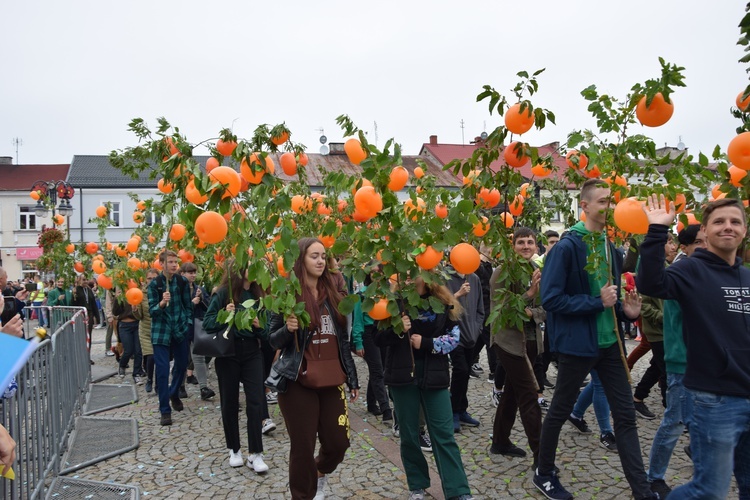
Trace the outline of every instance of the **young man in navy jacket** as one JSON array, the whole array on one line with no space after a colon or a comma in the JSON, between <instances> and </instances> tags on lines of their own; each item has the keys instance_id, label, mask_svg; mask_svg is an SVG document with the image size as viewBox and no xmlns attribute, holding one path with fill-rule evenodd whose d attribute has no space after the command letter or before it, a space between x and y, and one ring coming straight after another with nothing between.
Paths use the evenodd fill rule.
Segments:
<instances>
[{"instance_id":1,"label":"young man in navy jacket","mask_svg":"<svg viewBox=\"0 0 750 500\"><path fill-rule=\"evenodd\" d=\"M660 264L664 259L663 247L667 232L675 217L674 205L665 206L664 196L652 195L644 209L649 219L649 230L641 248L641 260L636 283L643 293L666 299L676 299L682 308L683 334L687 352L687 364L684 378L689 414L685 417L689 428L694 471L692 481L672 491L670 499L692 498L711 499L727 498L733 470L741 499L750 497L750 270L743 266L737 252L747 233L745 212L738 200L722 199L709 203L703 211L702 224L706 237L706 249L696 249L691 258L682 260L666 269Z\"/></svg>"},{"instance_id":2,"label":"young man in navy jacket","mask_svg":"<svg viewBox=\"0 0 750 500\"><path fill-rule=\"evenodd\" d=\"M608 241L604 231L607 213L610 208L610 190L607 184L596 178L584 183L580 195L580 203L587 220L573 226L566 237L562 238L546 259L541 281L542 306L547 313L547 330L551 350L558 353L558 375L553 399L542 427L538 465L532 482L547 498L564 500L574 498L561 484L555 470L555 455L561 429L573 409L582 382L592 369L596 369L607 394L613 417L618 451L626 478L636 499L659 498L651 491L644 468L638 436L634 404L619 329L620 319L634 320L640 315L641 303L636 292L628 292L620 302L621 261L613 244ZM588 256L596 252L599 265L593 274L586 269Z\"/></svg>"}]
</instances>

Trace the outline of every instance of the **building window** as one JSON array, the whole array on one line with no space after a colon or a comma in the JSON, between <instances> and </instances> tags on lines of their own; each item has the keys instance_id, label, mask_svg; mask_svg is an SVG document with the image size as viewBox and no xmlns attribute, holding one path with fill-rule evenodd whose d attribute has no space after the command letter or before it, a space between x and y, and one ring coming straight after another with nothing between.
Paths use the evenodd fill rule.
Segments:
<instances>
[{"instance_id":1,"label":"building window","mask_svg":"<svg viewBox=\"0 0 750 500\"><path fill-rule=\"evenodd\" d=\"M18 221L18 230L37 230L37 218L35 214L33 206L19 206Z\"/></svg>"},{"instance_id":2,"label":"building window","mask_svg":"<svg viewBox=\"0 0 750 500\"><path fill-rule=\"evenodd\" d=\"M550 214L550 222L557 223L561 222L561 216L560 212L557 208L557 203L552 199L547 199L547 210Z\"/></svg>"},{"instance_id":3,"label":"building window","mask_svg":"<svg viewBox=\"0 0 750 500\"><path fill-rule=\"evenodd\" d=\"M106 205L106 203L110 204L109 218L114 222L115 227L121 227L121 203L119 202L102 202L101 205Z\"/></svg>"},{"instance_id":4,"label":"building window","mask_svg":"<svg viewBox=\"0 0 750 500\"><path fill-rule=\"evenodd\" d=\"M157 224L161 224L162 220L161 214L156 214L152 212L147 212L145 215L145 225L148 226L153 226Z\"/></svg>"}]
</instances>

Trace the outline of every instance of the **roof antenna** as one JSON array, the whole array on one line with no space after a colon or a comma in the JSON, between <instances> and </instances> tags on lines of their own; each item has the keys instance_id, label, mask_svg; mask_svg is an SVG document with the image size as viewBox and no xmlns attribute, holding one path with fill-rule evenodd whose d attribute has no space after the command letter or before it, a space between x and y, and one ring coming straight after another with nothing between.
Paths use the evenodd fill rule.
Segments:
<instances>
[{"instance_id":1,"label":"roof antenna","mask_svg":"<svg viewBox=\"0 0 750 500\"><path fill-rule=\"evenodd\" d=\"M683 151L686 149L686 145L682 142L682 137L680 136L678 136L678 141L677 148L679 151Z\"/></svg>"},{"instance_id":2,"label":"roof antenna","mask_svg":"<svg viewBox=\"0 0 750 500\"><path fill-rule=\"evenodd\" d=\"M19 146L23 146L23 141L21 138L15 137L17 138L12 139L11 143L15 146L16 152L16 164L19 165Z\"/></svg>"},{"instance_id":3,"label":"roof antenna","mask_svg":"<svg viewBox=\"0 0 750 500\"><path fill-rule=\"evenodd\" d=\"M462 136L462 145L465 145L464 132L465 127L465 123L463 119L460 120L460 125Z\"/></svg>"}]
</instances>

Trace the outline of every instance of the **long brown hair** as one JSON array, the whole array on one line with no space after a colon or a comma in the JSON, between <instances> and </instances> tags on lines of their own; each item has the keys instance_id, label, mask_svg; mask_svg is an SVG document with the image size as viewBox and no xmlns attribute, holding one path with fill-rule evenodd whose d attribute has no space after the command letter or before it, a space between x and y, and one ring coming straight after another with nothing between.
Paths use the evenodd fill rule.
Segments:
<instances>
[{"instance_id":1,"label":"long brown hair","mask_svg":"<svg viewBox=\"0 0 750 500\"><path fill-rule=\"evenodd\" d=\"M219 290L229 290L231 284L231 294L232 300L236 306L241 303L241 295L244 290L244 284L246 269L237 269L236 263L235 259L231 258L225 261L224 268L224 274L221 282L219 286ZM251 280L249 289L254 298L261 298L264 294L263 290L257 282Z\"/></svg>"},{"instance_id":2,"label":"long brown hair","mask_svg":"<svg viewBox=\"0 0 750 500\"><path fill-rule=\"evenodd\" d=\"M456 321L460 318L463 312L463 308L452 292L444 285L442 285L435 283L424 283L430 295L435 297L446 306L446 312L451 320Z\"/></svg>"},{"instance_id":3,"label":"long brown hair","mask_svg":"<svg viewBox=\"0 0 750 500\"><path fill-rule=\"evenodd\" d=\"M304 263L306 253L311 245L315 243L321 243L319 239L315 238L303 238L298 241L300 253L293 267L293 271L301 283L302 294L297 298L305 303L305 308L311 319L310 329L314 331L320 328L320 308L327 300L331 309L330 313L339 325L346 325L346 318L338 311L338 304L343 298L336 281L327 266L317 281L317 304L312 292L307 285L308 279L308 275Z\"/></svg>"}]
</instances>

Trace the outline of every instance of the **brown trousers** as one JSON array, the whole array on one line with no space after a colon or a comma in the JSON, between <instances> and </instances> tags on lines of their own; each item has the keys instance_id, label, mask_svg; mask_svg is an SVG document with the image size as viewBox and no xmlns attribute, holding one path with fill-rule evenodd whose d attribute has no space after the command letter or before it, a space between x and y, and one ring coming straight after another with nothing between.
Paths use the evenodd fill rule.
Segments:
<instances>
[{"instance_id":1,"label":"brown trousers","mask_svg":"<svg viewBox=\"0 0 750 500\"><path fill-rule=\"evenodd\" d=\"M528 341L526 345L528 358L512 355L495 345L493 347L500 363L506 371L505 388L501 401L496 411L493 427L493 444L506 449L511 446L510 433L516 418L516 413L520 410L521 419L535 462L538 457L539 445L542 424L541 411L537 399L537 382L532 367L536 357L536 341Z\"/></svg>"},{"instance_id":2,"label":"brown trousers","mask_svg":"<svg viewBox=\"0 0 750 500\"><path fill-rule=\"evenodd\" d=\"M278 395L278 401L290 438L289 481L292 498L302 500L313 499L317 490L317 473L328 474L334 471L343 460L350 445L349 436L350 431L346 393L343 386L321 389L309 389L296 382L289 381L287 392ZM314 454L317 438L321 441L317 458Z\"/></svg>"}]
</instances>

